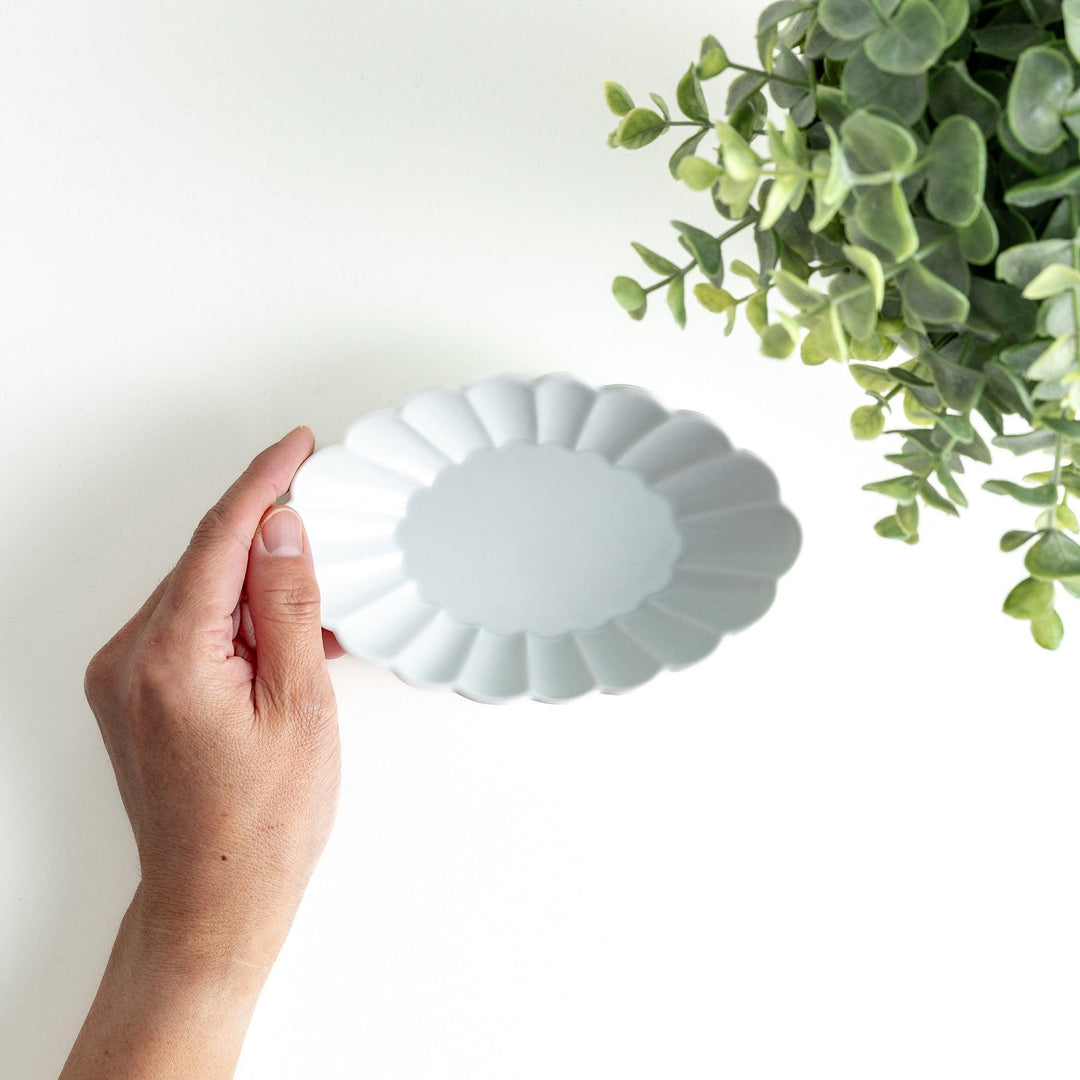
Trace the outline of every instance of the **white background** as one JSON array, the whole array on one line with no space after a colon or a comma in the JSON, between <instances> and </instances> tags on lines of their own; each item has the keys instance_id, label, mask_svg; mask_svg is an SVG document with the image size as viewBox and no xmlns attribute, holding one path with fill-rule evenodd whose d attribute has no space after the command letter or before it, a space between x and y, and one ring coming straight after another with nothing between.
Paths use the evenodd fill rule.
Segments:
<instances>
[{"instance_id":1,"label":"white background","mask_svg":"<svg viewBox=\"0 0 1080 1080\"><path fill-rule=\"evenodd\" d=\"M802 553L767 616L698 665L623 696L493 707L408 686L350 658L333 664L344 746L343 792L335 831L251 1025L238 1076L455 1080L565 1078L1066 1078L1080 1071L1077 667L1080 612L1066 609L1066 644L1048 655L999 607L1022 562L997 552L998 533L1030 518L977 486L1008 466L968 471L972 510L958 523L928 511L918 548L879 540L870 528L888 504L858 486L890 474L880 446L853 442L846 421L861 394L842 369L762 359L743 329L725 341L717 318L693 307L681 334L661 303L636 325L611 300L612 276L642 273L630 239L679 256L669 218L720 228L707 202L667 177L672 136L636 153L607 149L603 79L669 97L705 33L717 33L742 62L753 62L754 4L544 3L65 2L5 2L0 50L0 353L4 370L0 800L0 1075L20 1080L55 1077L87 1008L136 878L135 848L81 683L85 663L171 567L201 515L256 452L301 421L313 426L319 446L339 440L349 421L434 382L466 383L488 373L562 371L648 387L670 408L698 408L773 467L805 533Z\"/></svg>"}]
</instances>

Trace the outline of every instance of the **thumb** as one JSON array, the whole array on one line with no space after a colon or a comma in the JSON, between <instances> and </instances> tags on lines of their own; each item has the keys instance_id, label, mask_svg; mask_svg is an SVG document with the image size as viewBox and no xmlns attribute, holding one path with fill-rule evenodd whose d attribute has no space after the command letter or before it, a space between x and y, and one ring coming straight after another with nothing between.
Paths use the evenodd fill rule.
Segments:
<instances>
[{"instance_id":1,"label":"thumb","mask_svg":"<svg viewBox=\"0 0 1080 1080\"><path fill-rule=\"evenodd\" d=\"M248 606L254 633L256 657L256 708L268 706L280 711L311 707L310 698L327 679L320 616L320 597L310 548L300 516L289 507L272 507L261 521L250 548L247 581Z\"/></svg>"}]
</instances>

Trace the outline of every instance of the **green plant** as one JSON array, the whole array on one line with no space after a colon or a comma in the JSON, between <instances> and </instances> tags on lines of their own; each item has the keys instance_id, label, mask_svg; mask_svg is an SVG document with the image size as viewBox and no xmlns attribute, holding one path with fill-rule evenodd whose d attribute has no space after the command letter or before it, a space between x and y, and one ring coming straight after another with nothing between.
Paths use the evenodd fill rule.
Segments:
<instances>
[{"instance_id":1,"label":"green plant","mask_svg":"<svg viewBox=\"0 0 1080 1080\"><path fill-rule=\"evenodd\" d=\"M741 307L768 357L785 358L798 349L805 364L842 361L871 400L851 414L854 437L901 436L898 452L884 455L900 474L864 486L895 501L895 511L874 525L881 537L916 543L921 505L952 515L968 504L956 479L966 458L989 463L992 455L973 418L986 427L992 444L1018 455L1046 450L1053 463L1016 483L991 479L983 487L1039 510L1032 528L1007 532L999 542L1003 552L1025 548L1026 576L1003 601L1006 614L1028 621L1035 641L1056 649L1064 632L1054 604L1058 589L1080 597L1080 546L1066 534L1080 531L1068 495L1080 497L1080 112L1080 0L779 0L761 13L757 34L758 67L735 63L711 35L676 86L677 120L661 96L649 94L654 108L637 106L622 85L605 83L606 103L620 119L609 146L638 150L674 127L691 129L669 159L671 175L710 197L725 226L720 232L672 221L689 262L683 266L635 242L634 249L659 279L646 287L628 275L615 278L613 295L634 320L645 316L649 294L662 288L677 324L686 325L686 275L700 273L692 293L707 311L724 315L729 334ZM758 266L725 259L725 241L752 228ZM712 118L703 84L729 72L723 117ZM886 431L884 418L899 403L907 422ZM697 153L707 134L716 136L715 154ZM771 121L765 90L784 119ZM729 292L732 274L746 284ZM898 346L908 358L891 360Z\"/></svg>"}]
</instances>

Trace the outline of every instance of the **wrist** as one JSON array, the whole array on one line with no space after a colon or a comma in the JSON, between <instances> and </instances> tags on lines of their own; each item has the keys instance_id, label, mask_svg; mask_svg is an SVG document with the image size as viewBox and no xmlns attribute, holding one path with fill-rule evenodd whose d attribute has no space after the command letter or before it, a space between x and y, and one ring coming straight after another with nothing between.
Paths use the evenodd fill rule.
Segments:
<instances>
[{"instance_id":1,"label":"wrist","mask_svg":"<svg viewBox=\"0 0 1080 1080\"><path fill-rule=\"evenodd\" d=\"M214 949L213 937L180 929L176 922L158 919L139 887L122 921L99 989L60 1080L165 1080L179 1075L197 1077L201 1080L227 1080L232 1077L252 1012L274 957L249 946Z\"/></svg>"},{"instance_id":2,"label":"wrist","mask_svg":"<svg viewBox=\"0 0 1080 1080\"><path fill-rule=\"evenodd\" d=\"M242 925L239 920L215 919L206 914L183 911L156 899L140 884L121 924L118 945L122 943L133 970L162 982L179 981L191 987L208 987L236 995L256 997L270 971L288 931L288 924L280 928L273 920L250 926Z\"/></svg>"}]
</instances>

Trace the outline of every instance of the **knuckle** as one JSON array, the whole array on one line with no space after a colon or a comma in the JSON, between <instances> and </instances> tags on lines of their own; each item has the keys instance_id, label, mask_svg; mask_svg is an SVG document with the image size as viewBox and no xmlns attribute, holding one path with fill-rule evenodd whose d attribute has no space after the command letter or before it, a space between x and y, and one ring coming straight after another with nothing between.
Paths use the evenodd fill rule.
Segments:
<instances>
[{"instance_id":1,"label":"knuckle","mask_svg":"<svg viewBox=\"0 0 1080 1080\"><path fill-rule=\"evenodd\" d=\"M101 702L107 695L113 684L115 669L110 642L97 651L91 658L84 672L83 686L85 698L92 706Z\"/></svg>"},{"instance_id":2,"label":"knuckle","mask_svg":"<svg viewBox=\"0 0 1080 1080\"><path fill-rule=\"evenodd\" d=\"M316 581L310 577L291 580L270 590L269 597L272 607L291 620L301 620L318 619L320 615L321 597Z\"/></svg>"}]
</instances>

